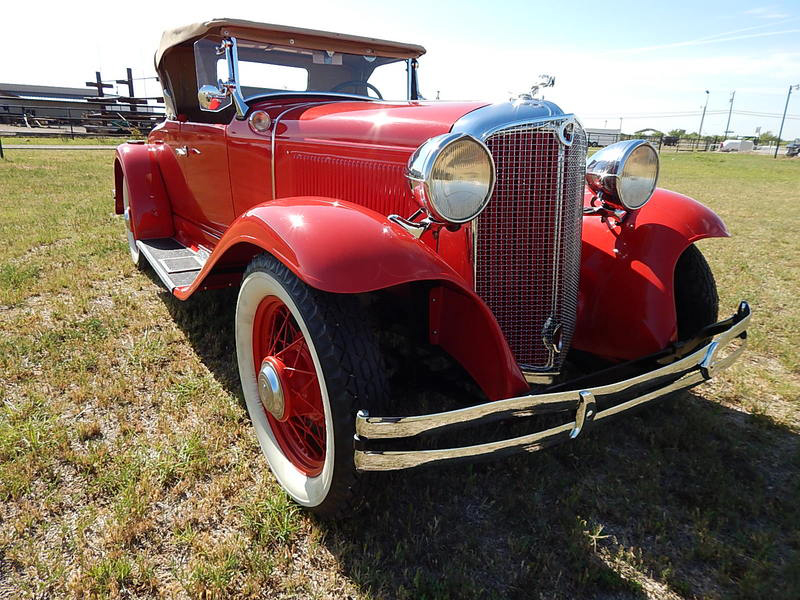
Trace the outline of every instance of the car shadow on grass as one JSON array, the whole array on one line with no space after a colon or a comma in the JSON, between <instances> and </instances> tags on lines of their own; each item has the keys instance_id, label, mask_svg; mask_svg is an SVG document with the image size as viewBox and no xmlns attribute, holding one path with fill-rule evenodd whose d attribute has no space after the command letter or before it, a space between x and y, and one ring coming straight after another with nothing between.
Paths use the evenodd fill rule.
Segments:
<instances>
[{"instance_id":1,"label":"car shadow on grass","mask_svg":"<svg viewBox=\"0 0 800 600\"><path fill-rule=\"evenodd\" d=\"M181 301L165 290L157 276L150 268L145 271L152 281L160 287L159 296L175 322L185 334L187 339L199 357L225 391L238 399L243 409L245 405L241 389L236 358L234 320L238 289L229 288L198 293L185 301Z\"/></svg>"},{"instance_id":2,"label":"car shadow on grass","mask_svg":"<svg viewBox=\"0 0 800 600\"><path fill-rule=\"evenodd\" d=\"M324 544L337 559L343 574L368 596L398 598L550 598L581 597L604 598L685 597L800 598L800 440L794 432L762 416L744 414L703 398L700 388L594 430L575 442L532 454L486 463L373 475L367 505L353 518L338 522L317 522ZM235 356L233 321L237 293L232 290L207 292L183 303L164 293L162 299L198 355L221 385L242 403Z\"/></svg>"}]
</instances>

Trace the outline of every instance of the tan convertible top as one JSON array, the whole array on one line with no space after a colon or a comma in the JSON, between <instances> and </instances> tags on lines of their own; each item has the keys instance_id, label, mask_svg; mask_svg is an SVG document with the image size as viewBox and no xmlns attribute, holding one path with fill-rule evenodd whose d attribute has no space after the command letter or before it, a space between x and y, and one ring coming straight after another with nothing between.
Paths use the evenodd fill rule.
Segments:
<instances>
[{"instance_id":1,"label":"tan convertible top","mask_svg":"<svg viewBox=\"0 0 800 600\"><path fill-rule=\"evenodd\" d=\"M164 55L170 48L209 35L224 37L232 36L254 41L319 50L328 50L356 54L367 54L395 58L415 58L425 53L425 48L417 45L323 31L233 19L222 18L188 25L164 32L158 49L154 58L157 70Z\"/></svg>"}]
</instances>

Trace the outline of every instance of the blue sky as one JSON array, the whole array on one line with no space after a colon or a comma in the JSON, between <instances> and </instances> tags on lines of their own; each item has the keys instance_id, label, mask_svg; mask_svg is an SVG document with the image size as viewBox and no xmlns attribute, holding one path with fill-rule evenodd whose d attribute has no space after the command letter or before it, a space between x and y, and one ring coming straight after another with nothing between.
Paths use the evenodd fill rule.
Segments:
<instances>
[{"instance_id":1,"label":"blue sky","mask_svg":"<svg viewBox=\"0 0 800 600\"><path fill-rule=\"evenodd\" d=\"M421 43L429 50L421 62L422 91L431 98L439 91L442 99L476 99L501 100L527 89L541 72L556 75L557 87L546 91L546 97L559 103L565 111L576 113L588 127L618 127L620 116L626 133L646 127L698 129L706 88L710 93L704 133L721 134L725 128L730 92L736 90L731 127L735 134L752 135L756 127L777 132L789 84L800 83L800 2L687 2L655 3L619 1L613 3L496 1L492 2L419 1L391 2L343 0L279 2L241 0L230 4L200 0L188 4L139 0L127 16L124 3L82 2L80 12L69 2L53 6L37 15L37 37L26 25L32 16L26 4L17 2L3 7L4 22L17 24L3 31L7 49L0 63L0 81L80 86L99 68L108 80L124 76L124 68L131 65L137 78L152 75L152 57L162 29L223 15ZM793 96L783 138L800 137L800 91ZM146 91L156 93L152 81Z\"/></svg>"}]
</instances>

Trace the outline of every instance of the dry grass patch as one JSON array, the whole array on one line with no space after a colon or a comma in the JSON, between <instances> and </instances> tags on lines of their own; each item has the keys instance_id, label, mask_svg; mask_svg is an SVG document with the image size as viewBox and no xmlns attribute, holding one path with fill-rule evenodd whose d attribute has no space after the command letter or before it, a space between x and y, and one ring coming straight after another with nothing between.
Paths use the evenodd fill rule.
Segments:
<instances>
[{"instance_id":1,"label":"dry grass patch","mask_svg":"<svg viewBox=\"0 0 800 600\"><path fill-rule=\"evenodd\" d=\"M520 598L788 598L800 596L800 442L800 350L796 347L800 322L800 251L794 202L800 162L755 156L664 155L663 184L707 202L725 218L735 237L701 244L717 275L724 312L732 311L740 297L750 299L755 312L749 354L729 374L691 394L595 432L575 444L498 463L378 476L368 507L355 520L321 524L288 502L273 480L258 449L240 396L233 344L233 291L210 292L182 304L161 290L155 279L130 265L121 221L112 214L110 152L9 152L0 171L0 591L19 597Z\"/></svg>"}]
</instances>

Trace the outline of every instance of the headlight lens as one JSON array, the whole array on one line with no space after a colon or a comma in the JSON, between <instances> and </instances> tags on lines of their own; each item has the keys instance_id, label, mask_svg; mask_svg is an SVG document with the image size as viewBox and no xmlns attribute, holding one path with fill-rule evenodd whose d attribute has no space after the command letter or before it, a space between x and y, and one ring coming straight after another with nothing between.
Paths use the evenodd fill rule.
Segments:
<instances>
[{"instance_id":1,"label":"headlight lens","mask_svg":"<svg viewBox=\"0 0 800 600\"><path fill-rule=\"evenodd\" d=\"M437 136L429 140L416 151L409 161L407 174L412 186L420 185L424 186L422 199L431 214L437 219L453 223L464 223L476 218L487 205L493 191L495 179L495 169L491 154L484 144L468 134L457 133Z\"/></svg>"},{"instance_id":2,"label":"headlight lens","mask_svg":"<svg viewBox=\"0 0 800 600\"><path fill-rule=\"evenodd\" d=\"M635 148L624 163L621 176L618 185L618 189L623 205L631 209L637 209L644 205L652 195L656 184L659 168L659 162L657 153L653 147L648 144L644 144Z\"/></svg>"},{"instance_id":3,"label":"headlight lens","mask_svg":"<svg viewBox=\"0 0 800 600\"><path fill-rule=\"evenodd\" d=\"M609 145L587 159L586 182L595 193L601 193L604 202L630 210L639 209L649 200L655 189L659 172L659 158L656 150L646 140L629 140Z\"/></svg>"}]
</instances>

